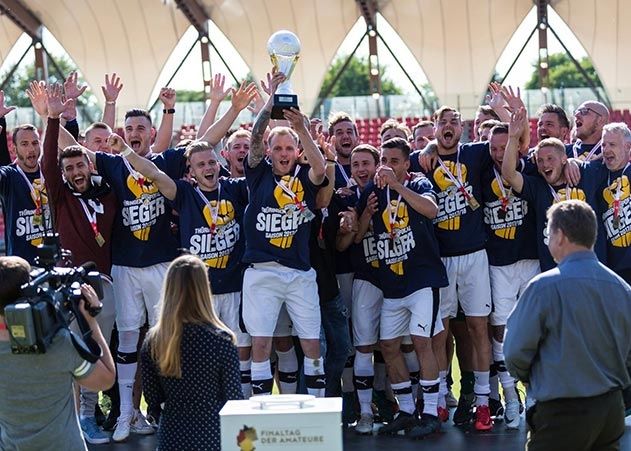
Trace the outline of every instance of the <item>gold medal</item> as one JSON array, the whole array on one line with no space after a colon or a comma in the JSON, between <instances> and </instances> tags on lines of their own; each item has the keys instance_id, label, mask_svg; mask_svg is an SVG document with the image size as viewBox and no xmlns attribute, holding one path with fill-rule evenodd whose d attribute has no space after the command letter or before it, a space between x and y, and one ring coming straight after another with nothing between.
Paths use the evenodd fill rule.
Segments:
<instances>
[{"instance_id":1,"label":"gold medal","mask_svg":"<svg viewBox=\"0 0 631 451\"><path fill-rule=\"evenodd\" d=\"M35 214L34 216L33 214L32 224L35 226L42 226L43 222L43 219L41 214Z\"/></svg>"},{"instance_id":2,"label":"gold medal","mask_svg":"<svg viewBox=\"0 0 631 451\"><path fill-rule=\"evenodd\" d=\"M467 198L467 201L472 211L474 211L480 207L480 205L473 195L469 195Z\"/></svg>"},{"instance_id":3,"label":"gold medal","mask_svg":"<svg viewBox=\"0 0 631 451\"><path fill-rule=\"evenodd\" d=\"M105 244L105 240L101 233L99 232L95 235L95 239L100 248L101 247Z\"/></svg>"}]
</instances>

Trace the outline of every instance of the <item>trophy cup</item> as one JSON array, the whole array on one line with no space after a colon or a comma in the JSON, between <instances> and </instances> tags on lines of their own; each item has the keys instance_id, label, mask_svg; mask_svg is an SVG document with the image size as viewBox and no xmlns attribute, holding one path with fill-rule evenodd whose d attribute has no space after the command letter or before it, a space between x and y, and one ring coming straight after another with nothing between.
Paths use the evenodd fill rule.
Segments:
<instances>
[{"instance_id":1,"label":"trophy cup","mask_svg":"<svg viewBox=\"0 0 631 451\"><path fill-rule=\"evenodd\" d=\"M301 46L299 39L294 33L286 30L280 30L272 35L269 39L267 45L267 49L274 68L285 75L286 80L279 85L274 96L271 117L273 119L284 119L283 110L293 107L298 108L298 96L292 92L290 78L298 59Z\"/></svg>"}]
</instances>

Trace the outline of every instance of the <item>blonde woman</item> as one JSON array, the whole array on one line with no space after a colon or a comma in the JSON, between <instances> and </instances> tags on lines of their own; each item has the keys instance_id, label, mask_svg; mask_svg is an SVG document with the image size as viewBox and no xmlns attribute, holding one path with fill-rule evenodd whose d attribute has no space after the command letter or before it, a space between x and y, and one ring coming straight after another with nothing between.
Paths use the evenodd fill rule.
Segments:
<instances>
[{"instance_id":1,"label":"blonde woman","mask_svg":"<svg viewBox=\"0 0 631 451\"><path fill-rule=\"evenodd\" d=\"M141 353L142 376L146 399L149 406L155 407L165 403L158 431L158 448L162 451L169 450L220 449L219 411L228 399L242 399L238 354L234 335L218 318L213 307L206 266L201 259L192 255L183 255L174 260L168 268L163 287L158 323L149 331Z\"/></svg>"}]
</instances>

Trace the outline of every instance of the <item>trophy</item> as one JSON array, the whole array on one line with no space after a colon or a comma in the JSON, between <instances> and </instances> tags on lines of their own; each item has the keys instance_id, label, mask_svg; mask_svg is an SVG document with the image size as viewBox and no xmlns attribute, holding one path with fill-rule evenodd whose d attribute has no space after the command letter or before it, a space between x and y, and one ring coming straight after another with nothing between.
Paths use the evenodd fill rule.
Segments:
<instances>
[{"instance_id":1,"label":"trophy","mask_svg":"<svg viewBox=\"0 0 631 451\"><path fill-rule=\"evenodd\" d=\"M286 80L279 85L274 96L271 117L273 119L284 119L283 110L293 107L298 108L298 96L292 92L290 78L298 59L301 46L299 39L294 33L286 30L280 30L272 35L269 39L267 45L267 49L274 68L285 75Z\"/></svg>"}]
</instances>

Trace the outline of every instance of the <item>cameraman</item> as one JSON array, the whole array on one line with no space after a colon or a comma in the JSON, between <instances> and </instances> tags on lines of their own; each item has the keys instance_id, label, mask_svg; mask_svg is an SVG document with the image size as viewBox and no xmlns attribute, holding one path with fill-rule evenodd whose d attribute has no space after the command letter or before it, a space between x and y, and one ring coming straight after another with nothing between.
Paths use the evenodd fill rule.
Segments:
<instances>
[{"instance_id":1,"label":"cameraman","mask_svg":"<svg viewBox=\"0 0 631 451\"><path fill-rule=\"evenodd\" d=\"M29 281L30 264L20 257L0 257L0 344L0 431L0 449L7 451L14 450L87 450L80 430L75 408L72 383L75 379L80 385L93 390L104 390L113 385L115 378L115 369L112 357L95 319L86 312L83 302L80 307L81 311L91 328L94 340L98 343L102 351L102 357L94 364L84 361L75 350L68 330L60 329L45 354L13 355L10 348L9 335L4 318L4 308L19 299L21 286ZM98 298L92 287L84 283L80 289L86 302L93 307L99 304Z\"/></svg>"}]
</instances>

